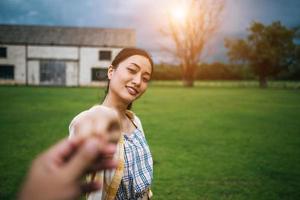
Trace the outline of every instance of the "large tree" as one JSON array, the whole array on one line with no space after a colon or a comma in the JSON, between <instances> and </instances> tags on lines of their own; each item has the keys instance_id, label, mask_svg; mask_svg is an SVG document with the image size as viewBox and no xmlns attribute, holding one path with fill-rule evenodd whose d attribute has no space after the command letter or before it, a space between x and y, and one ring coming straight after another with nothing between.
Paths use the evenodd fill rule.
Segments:
<instances>
[{"instance_id":1,"label":"large tree","mask_svg":"<svg viewBox=\"0 0 300 200\"><path fill-rule=\"evenodd\" d=\"M247 39L225 39L225 47L228 48L228 56L231 61L243 62L251 67L254 74L258 76L260 87L267 87L267 80L268 78L276 75L296 62L297 52L297 47L294 42L294 38L296 34L296 29L288 28L283 25L278 21L269 25L265 25L261 23L257 22L253 22L248 30L249 33Z\"/></svg>"},{"instance_id":2,"label":"large tree","mask_svg":"<svg viewBox=\"0 0 300 200\"><path fill-rule=\"evenodd\" d=\"M165 48L175 56L179 60L182 70L182 74L183 82L184 86L193 86L197 66L200 60L200 57L203 52L205 45L214 35L219 26L221 17L221 13L225 4L225 0L186 0L185 4L175 10L168 15L168 26L162 32L171 38L174 43L175 48Z\"/></svg>"}]
</instances>

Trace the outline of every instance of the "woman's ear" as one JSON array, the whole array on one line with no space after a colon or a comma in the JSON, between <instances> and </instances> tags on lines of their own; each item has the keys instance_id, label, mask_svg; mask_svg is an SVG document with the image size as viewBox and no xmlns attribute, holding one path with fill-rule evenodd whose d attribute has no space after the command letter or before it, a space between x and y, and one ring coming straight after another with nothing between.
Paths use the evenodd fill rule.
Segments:
<instances>
[{"instance_id":1,"label":"woman's ear","mask_svg":"<svg viewBox=\"0 0 300 200\"><path fill-rule=\"evenodd\" d=\"M111 79L114 69L112 65L110 65L107 72L107 76L109 80Z\"/></svg>"}]
</instances>

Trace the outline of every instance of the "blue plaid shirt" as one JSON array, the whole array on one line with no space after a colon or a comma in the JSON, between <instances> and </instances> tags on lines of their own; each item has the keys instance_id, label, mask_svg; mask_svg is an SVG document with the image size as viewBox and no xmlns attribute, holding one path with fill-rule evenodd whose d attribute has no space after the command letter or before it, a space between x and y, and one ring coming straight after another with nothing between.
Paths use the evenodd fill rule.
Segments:
<instances>
[{"instance_id":1,"label":"blue plaid shirt","mask_svg":"<svg viewBox=\"0 0 300 200\"><path fill-rule=\"evenodd\" d=\"M132 134L128 135L124 135L124 151L125 161L124 172L116 197L117 200L130 200L137 199L141 198L148 189L150 187L153 176L153 162L151 154L143 132L137 127Z\"/></svg>"}]
</instances>

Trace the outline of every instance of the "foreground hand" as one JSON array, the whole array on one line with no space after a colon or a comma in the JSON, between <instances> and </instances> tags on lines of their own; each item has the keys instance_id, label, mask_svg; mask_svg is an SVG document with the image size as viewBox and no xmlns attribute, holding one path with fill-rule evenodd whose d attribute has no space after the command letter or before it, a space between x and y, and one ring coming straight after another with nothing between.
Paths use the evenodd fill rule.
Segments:
<instances>
[{"instance_id":1,"label":"foreground hand","mask_svg":"<svg viewBox=\"0 0 300 200\"><path fill-rule=\"evenodd\" d=\"M89 173L92 173L98 170L116 168L117 162L112 160L112 156L115 152L116 145L110 144L104 137L89 137L85 138L79 137L75 137L68 140L66 138L36 158L33 162L22 189L19 195L19 200L35 200L39 199L50 200L61 200L76 199L82 194L91 192L97 190L101 187L100 183L96 182L85 183L82 181L83 177Z\"/></svg>"}]
</instances>

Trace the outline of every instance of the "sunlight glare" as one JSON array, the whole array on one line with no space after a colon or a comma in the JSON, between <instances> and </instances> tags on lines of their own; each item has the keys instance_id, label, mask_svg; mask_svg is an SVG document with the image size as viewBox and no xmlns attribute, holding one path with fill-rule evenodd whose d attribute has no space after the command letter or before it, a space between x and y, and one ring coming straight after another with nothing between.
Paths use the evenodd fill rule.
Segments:
<instances>
[{"instance_id":1,"label":"sunlight glare","mask_svg":"<svg viewBox=\"0 0 300 200\"><path fill-rule=\"evenodd\" d=\"M176 22L180 23L184 23L185 19L186 21L187 14L187 10L184 8L186 7L180 6L179 5L175 7L171 10L172 17Z\"/></svg>"}]
</instances>

